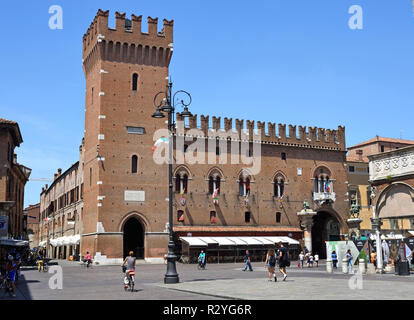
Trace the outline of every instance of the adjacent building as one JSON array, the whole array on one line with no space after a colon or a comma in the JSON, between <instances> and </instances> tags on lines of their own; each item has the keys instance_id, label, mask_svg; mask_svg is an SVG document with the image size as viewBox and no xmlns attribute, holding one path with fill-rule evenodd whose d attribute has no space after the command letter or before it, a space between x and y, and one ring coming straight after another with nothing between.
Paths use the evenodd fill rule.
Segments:
<instances>
[{"instance_id":1,"label":"adjacent building","mask_svg":"<svg viewBox=\"0 0 414 320\"><path fill-rule=\"evenodd\" d=\"M390 233L404 237L411 234L407 232L414 230L414 145L409 147L401 148L369 156L370 180L373 196L372 204L375 211L375 216L381 219L382 224L381 228L384 235Z\"/></svg>"},{"instance_id":2,"label":"adjacent building","mask_svg":"<svg viewBox=\"0 0 414 320\"><path fill-rule=\"evenodd\" d=\"M6 216L8 221L8 229L4 237L19 239L23 239L26 235L26 231L24 227L24 217L23 213L24 203L24 189L32 170L23 165L18 163L15 148L20 146L23 141L18 123L13 121L0 118L0 216Z\"/></svg>"},{"instance_id":3,"label":"adjacent building","mask_svg":"<svg viewBox=\"0 0 414 320\"><path fill-rule=\"evenodd\" d=\"M40 214L40 203L34 205L30 205L24 210L24 214L26 225L27 238L29 242L29 245L31 249L36 248L39 246L39 236Z\"/></svg>"},{"instance_id":4,"label":"adjacent building","mask_svg":"<svg viewBox=\"0 0 414 320\"><path fill-rule=\"evenodd\" d=\"M381 155L382 153L403 148L414 145L414 141L381 137L377 136L376 137L361 143L354 146L348 147L347 163L348 173L348 189L351 214L361 219L360 228L362 234L367 234L372 232L371 223L370 219L374 216L372 207L370 177L369 156L374 155ZM393 230L395 225L391 225L389 220L384 220L383 228L387 230Z\"/></svg>"},{"instance_id":5,"label":"adjacent building","mask_svg":"<svg viewBox=\"0 0 414 320\"><path fill-rule=\"evenodd\" d=\"M54 175L54 181L50 186L46 185L42 190L40 197L40 216L39 239L39 246L45 249L48 256L55 259L78 259L80 251L80 237L82 230L83 208L83 144L79 147L80 159L64 172L60 168Z\"/></svg>"}]
</instances>

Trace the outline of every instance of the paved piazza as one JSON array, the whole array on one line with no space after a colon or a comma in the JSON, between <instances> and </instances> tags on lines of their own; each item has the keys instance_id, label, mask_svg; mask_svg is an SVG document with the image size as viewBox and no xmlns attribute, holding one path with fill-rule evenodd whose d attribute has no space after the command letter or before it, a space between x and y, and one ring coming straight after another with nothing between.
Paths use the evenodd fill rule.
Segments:
<instances>
[{"instance_id":1,"label":"paved piazza","mask_svg":"<svg viewBox=\"0 0 414 320\"><path fill-rule=\"evenodd\" d=\"M137 265L136 275L137 281L136 292L127 292L123 291L121 267L115 266L95 266L91 269L87 269L74 262L61 261L58 265L62 267L63 277L63 289L57 289L53 290L49 288L49 279L54 275L49 273L40 273L32 268L27 268L22 271L22 278L18 284L17 300L69 300L73 299L90 300L117 300L121 299L152 300L192 300L249 299L253 300L286 299L327 299L331 300L344 299L371 300L386 299L411 299L414 295L414 275L408 276L397 276L393 274L377 275L365 275L358 279L356 276L342 274L339 269L334 274L328 275L323 264L319 268L305 269L299 269L295 266L288 269L288 276L287 281L283 282L279 274L278 282L268 282L263 263L253 263L254 272L241 271L242 264L232 264L208 265L206 270L197 270L196 265L188 265L176 264L181 283L166 285L162 281L167 266L141 263ZM1 292L0 299L7 299Z\"/></svg>"}]
</instances>

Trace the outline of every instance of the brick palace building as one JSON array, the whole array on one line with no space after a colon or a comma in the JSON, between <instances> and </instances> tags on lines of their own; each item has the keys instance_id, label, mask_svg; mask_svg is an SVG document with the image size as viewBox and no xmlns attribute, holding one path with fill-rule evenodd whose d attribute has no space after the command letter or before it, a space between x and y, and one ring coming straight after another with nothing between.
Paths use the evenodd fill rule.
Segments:
<instances>
[{"instance_id":1,"label":"brick palace building","mask_svg":"<svg viewBox=\"0 0 414 320\"><path fill-rule=\"evenodd\" d=\"M151 117L155 110L154 97L158 92L166 90L173 47L173 21L163 20L162 30L157 30L158 19L148 18L148 33L141 32L141 16L132 15L131 21L123 14L116 12L116 29L108 28L108 11L99 11L83 38L83 65L86 82L84 151L79 164L79 172L83 171L83 212L80 249L83 255L89 250L97 260L108 263L117 263L132 248L138 257L150 260L160 258L167 252L168 234L168 166L155 164L152 153L155 132L160 129L166 129L165 119L155 119ZM207 138L209 131L249 132L248 144L260 144L261 170L254 174L243 164L231 164L231 153L220 149L219 142L209 157L227 160L225 164L191 164L174 165L174 236L178 243L179 236L286 236L301 240L304 235L297 215L306 200L317 213L313 224L314 249L323 255L324 241L348 232L347 221L349 210L346 199L347 187L345 128L340 126L336 130L251 121L228 118L194 115L185 126L186 146L190 146L193 137L190 130L198 128ZM211 195L217 188L219 192L214 203ZM259 129L262 134L253 141L254 132ZM227 140L226 145L241 142L237 140ZM175 155L183 151L175 149ZM205 138L205 146L209 139Z\"/></svg>"}]
</instances>

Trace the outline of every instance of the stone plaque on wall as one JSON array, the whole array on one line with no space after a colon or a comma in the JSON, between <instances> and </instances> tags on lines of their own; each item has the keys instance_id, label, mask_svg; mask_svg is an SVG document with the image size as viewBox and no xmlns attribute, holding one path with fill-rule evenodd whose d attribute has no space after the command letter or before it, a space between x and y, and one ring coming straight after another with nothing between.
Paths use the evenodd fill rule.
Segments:
<instances>
[{"instance_id":1,"label":"stone plaque on wall","mask_svg":"<svg viewBox=\"0 0 414 320\"><path fill-rule=\"evenodd\" d=\"M129 190L125 190L124 199L125 201L130 202L144 202L145 200L145 191L139 191Z\"/></svg>"}]
</instances>

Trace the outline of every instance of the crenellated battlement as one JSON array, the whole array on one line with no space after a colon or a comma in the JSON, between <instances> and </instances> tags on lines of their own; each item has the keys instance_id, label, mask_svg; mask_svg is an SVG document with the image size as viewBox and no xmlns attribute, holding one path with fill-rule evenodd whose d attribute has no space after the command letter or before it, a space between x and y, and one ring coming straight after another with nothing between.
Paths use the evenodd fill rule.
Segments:
<instances>
[{"instance_id":1,"label":"crenellated battlement","mask_svg":"<svg viewBox=\"0 0 414 320\"><path fill-rule=\"evenodd\" d=\"M221 117L200 115L200 122L198 125L198 115L193 115L189 120L185 128L186 132L191 129L200 129L207 138L210 130L223 131L227 132L232 131L241 135L242 132L247 134L249 141L255 141L259 140L264 144L269 144L284 145L296 147L314 148L346 151L345 138L345 126L339 126L336 130L330 129L292 125L278 124L277 129L275 123L237 119L233 122L233 118L224 118L222 123ZM177 112L177 121L183 121L183 118Z\"/></svg>"},{"instance_id":2,"label":"crenellated battlement","mask_svg":"<svg viewBox=\"0 0 414 320\"><path fill-rule=\"evenodd\" d=\"M97 60L92 58L99 54L100 58L104 60L160 66L168 66L172 55L173 47L173 20L163 20L163 28L158 32L158 18L147 17L148 28L148 32L142 32L142 16L131 15L131 19L126 18L126 13L115 12L116 25L114 30L108 26L109 11L103 11L99 9L92 23L83 37L83 58L86 69L88 60Z\"/></svg>"}]
</instances>

